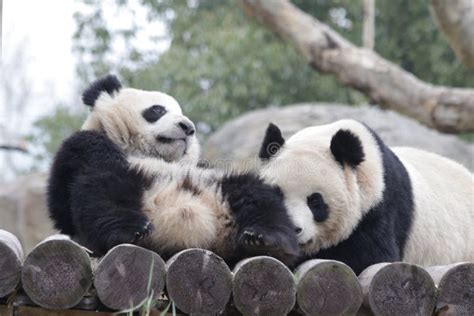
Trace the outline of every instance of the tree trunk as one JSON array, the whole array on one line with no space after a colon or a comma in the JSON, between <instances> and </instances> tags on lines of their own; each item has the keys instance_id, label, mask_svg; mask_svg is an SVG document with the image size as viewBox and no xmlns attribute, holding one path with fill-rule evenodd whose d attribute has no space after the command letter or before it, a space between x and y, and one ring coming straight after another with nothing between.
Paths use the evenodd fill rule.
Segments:
<instances>
[{"instance_id":1,"label":"tree trunk","mask_svg":"<svg viewBox=\"0 0 474 316\"><path fill-rule=\"evenodd\" d=\"M293 44L308 62L318 71L335 75L341 83L361 91L383 107L389 108L414 118L426 125L444 132L457 133L474 131L474 90L433 85L422 81L393 63L386 60L371 50L357 47L348 41L328 26L315 18L303 12L286 0L238 0L247 14L255 17L274 32Z\"/></svg>"},{"instance_id":2,"label":"tree trunk","mask_svg":"<svg viewBox=\"0 0 474 316\"><path fill-rule=\"evenodd\" d=\"M451 47L459 60L469 67L474 69L474 1L470 0L431 0L430 10L439 28L445 36Z\"/></svg>"}]
</instances>

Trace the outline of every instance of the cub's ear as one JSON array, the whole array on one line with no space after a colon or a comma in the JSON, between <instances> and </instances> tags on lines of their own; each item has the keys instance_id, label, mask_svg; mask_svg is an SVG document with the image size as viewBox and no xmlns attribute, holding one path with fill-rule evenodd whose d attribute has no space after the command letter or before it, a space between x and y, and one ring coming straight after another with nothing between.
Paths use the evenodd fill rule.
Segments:
<instances>
[{"instance_id":1,"label":"cub's ear","mask_svg":"<svg viewBox=\"0 0 474 316\"><path fill-rule=\"evenodd\" d=\"M330 145L330 149L335 158L343 167L345 162L352 167L355 167L361 163L364 159L364 153L362 144L358 136L348 130L341 129L333 136Z\"/></svg>"},{"instance_id":2,"label":"cub's ear","mask_svg":"<svg viewBox=\"0 0 474 316\"><path fill-rule=\"evenodd\" d=\"M111 96L113 96L114 92L118 92L122 86L120 82L116 76L112 75L108 75L99 79L94 82L86 89L82 95L82 99L83 103L93 108L97 99L98 99L102 92L107 92Z\"/></svg>"},{"instance_id":3,"label":"cub's ear","mask_svg":"<svg viewBox=\"0 0 474 316\"><path fill-rule=\"evenodd\" d=\"M273 156L277 154L282 146L284 145L285 141L278 126L277 126L272 123L270 123L266 131L260 150L259 154L259 158L263 160L265 159L269 159Z\"/></svg>"}]
</instances>

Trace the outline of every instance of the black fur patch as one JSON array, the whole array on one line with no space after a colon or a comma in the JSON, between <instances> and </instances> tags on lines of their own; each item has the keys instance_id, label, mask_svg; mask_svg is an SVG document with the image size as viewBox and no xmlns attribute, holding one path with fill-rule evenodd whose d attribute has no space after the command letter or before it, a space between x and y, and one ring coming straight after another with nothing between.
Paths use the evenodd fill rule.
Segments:
<instances>
[{"instance_id":1,"label":"black fur patch","mask_svg":"<svg viewBox=\"0 0 474 316\"><path fill-rule=\"evenodd\" d=\"M159 105L153 105L143 111L142 115L145 120L150 123L153 123L157 121L168 112L166 110L163 106Z\"/></svg>"},{"instance_id":2,"label":"black fur patch","mask_svg":"<svg viewBox=\"0 0 474 316\"><path fill-rule=\"evenodd\" d=\"M76 239L98 254L103 254L109 249L117 244L126 242L130 243L147 234L151 229L148 220L142 211L141 199L144 190L150 187L153 180L134 170L130 170L125 156L118 146L104 135L94 131L80 131L65 140L55 157L50 173L47 191L48 210L56 228L62 232Z\"/></svg>"},{"instance_id":3,"label":"black fur patch","mask_svg":"<svg viewBox=\"0 0 474 316\"><path fill-rule=\"evenodd\" d=\"M81 131L75 133L65 140L56 154L50 170L47 192L47 199L50 216L53 220L56 228L66 235L75 235L76 231L72 219L70 205L70 188L76 177L87 168L96 168L100 166L115 165L126 165L126 159L119 148L104 135L94 131Z\"/></svg>"},{"instance_id":4,"label":"black fur patch","mask_svg":"<svg viewBox=\"0 0 474 316\"><path fill-rule=\"evenodd\" d=\"M342 166L346 163L350 165L351 167L355 167L359 164L364 160L364 153L362 144L359 138L354 134L350 131L341 129L333 136L331 142L330 147L331 151L335 158Z\"/></svg>"},{"instance_id":5,"label":"black fur patch","mask_svg":"<svg viewBox=\"0 0 474 316\"><path fill-rule=\"evenodd\" d=\"M407 239L410 233L415 209L411 181L405 168L398 158L373 131L369 129L376 140L382 155L383 162L385 187L382 200L378 205L369 210L349 237L335 246L322 250L318 253L305 258L301 258L301 261L311 258L331 259L341 261L350 266L357 274L370 265L382 262L388 262L401 261Z\"/></svg>"},{"instance_id":6,"label":"black fur patch","mask_svg":"<svg viewBox=\"0 0 474 316\"><path fill-rule=\"evenodd\" d=\"M296 260L299 252L295 229L288 215L287 209L284 204L284 198L281 190L277 187L265 184L258 176L251 173L245 173L237 175L229 175L223 178L221 185L223 195L229 205L237 224L238 230L237 242L239 249L236 253L242 253L249 255L270 255L290 265Z\"/></svg>"},{"instance_id":7,"label":"black fur patch","mask_svg":"<svg viewBox=\"0 0 474 316\"><path fill-rule=\"evenodd\" d=\"M278 153L281 147L284 145L285 141L278 126L272 123L270 123L266 131L259 153L259 159L269 159Z\"/></svg>"},{"instance_id":8,"label":"black fur patch","mask_svg":"<svg viewBox=\"0 0 474 316\"><path fill-rule=\"evenodd\" d=\"M107 75L107 76L99 79L92 83L83 93L82 98L83 103L89 106L93 107L96 101L99 97L101 93L105 91L111 96L113 96L114 92L118 92L122 86L120 82L116 76L112 75Z\"/></svg>"},{"instance_id":9,"label":"black fur patch","mask_svg":"<svg viewBox=\"0 0 474 316\"><path fill-rule=\"evenodd\" d=\"M142 199L147 185L147 179L138 171L115 166L107 168L97 169L93 168L86 170L76 177L71 187L71 209L74 225L77 232L77 239L85 246L98 255L102 255L118 244L129 243L135 243L152 231L151 222L143 211Z\"/></svg>"},{"instance_id":10,"label":"black fur patch","mask_svg":"<svg viewBox=\"0 0 474 316\"><path fill-rule=\"evenodd\" d=\"M313 217L316 222L323 222L327 219L329 215L329 211L328 206L324 201L323 196L319 193L313 193L307 197L307 204L313 214Z\"/></svg>"}]
</instances>

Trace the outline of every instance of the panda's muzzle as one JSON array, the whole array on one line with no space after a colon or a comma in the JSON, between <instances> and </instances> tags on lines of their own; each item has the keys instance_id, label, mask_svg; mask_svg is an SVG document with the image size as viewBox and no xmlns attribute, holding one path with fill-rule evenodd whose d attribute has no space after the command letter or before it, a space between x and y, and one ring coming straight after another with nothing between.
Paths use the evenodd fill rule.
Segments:
<instances>
[{"instance_id":1,"label":"panda's muzzle","mask_svg":"<svg viewBox=\"0 0 474 316\"><path fill-rule=\"evenodd\" d=\"M187 139L185 138L173 138L161 136L158 136L157 139L160 142L164 144L169 144L178 141L184 141Z\"/></svg>"}]
</instances>

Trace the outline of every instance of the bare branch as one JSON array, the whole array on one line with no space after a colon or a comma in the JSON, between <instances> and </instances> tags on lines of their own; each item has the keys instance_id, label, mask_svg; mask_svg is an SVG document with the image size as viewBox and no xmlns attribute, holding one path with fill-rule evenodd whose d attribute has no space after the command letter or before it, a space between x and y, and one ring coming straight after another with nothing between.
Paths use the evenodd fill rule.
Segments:
<instances>
[{"instance_id":1,"label":"bare branch","mask_svg":"<svg viewBox=\"0 0 474 316\"><path fill-rule=\"evenodd\" d=\"M7 145L0 145L0 150L14 151L18 151L24 153L28 153L28 150L25 148L21 146Z\"/></svg>"},{"instance_id":2,"label":"bare branch","mask_svg":"<svg viewBox=\"0 0 474 316\"><path fill-rule=\"evenodd\" d=\"M445 36L451 47L459 60L469 67L474 69L474 1L470 0L431 0L430 10L437 23L438 27Z\"/></svg>"},{"instance_id":3,"label":"bare branch","mask_svg":"<svg viewBox=\"0 0 474 316\"><path fill-rule=\"evenodd\" d=\"M375 27L375 0L364 0L364 9L362 42L364 47L372 50L374 49Z\"/></svg>"},{"instance_id":4,"label":"bare branch","mask_svg":"<svg viewBox=\"0 0 474 316\"><path fill-rule=\"evenodd\" d=\"M340 82L353 88L360 90L381 106L389 108L412 117L425 124L441 131L454 133L474 131L474 90L433 85L422 81L393 63L386 60L371 50L357 47L348 41L328 26L315 18L303 12L286 0L238 0L247 14L255 17L274 32L293 44L308 62L318 71L335 75Z\"/></svg>"}]
</instances>

